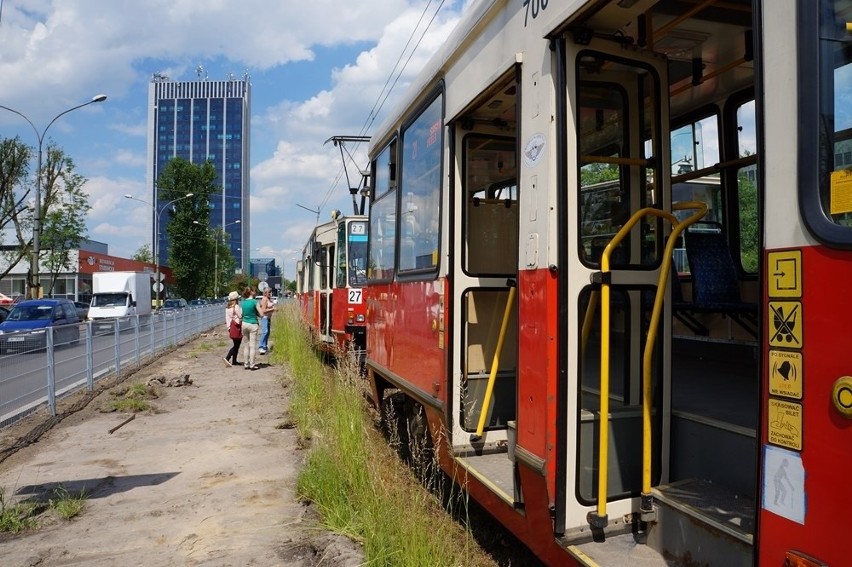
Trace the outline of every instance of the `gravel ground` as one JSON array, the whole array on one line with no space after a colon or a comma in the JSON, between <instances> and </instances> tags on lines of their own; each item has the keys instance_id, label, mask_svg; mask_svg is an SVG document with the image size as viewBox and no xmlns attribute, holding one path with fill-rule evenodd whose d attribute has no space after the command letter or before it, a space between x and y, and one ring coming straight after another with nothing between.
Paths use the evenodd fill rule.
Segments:
<instances>
[{"instance_id":1,"label":"gravel ground","mask_svg":"<svg viewBox=\"0 0 852 567\"><path fill-rule=\"evenodd\" d=\"M259 371L227 366L222 360L229 343L224 329L218 329L179 348L129 376L98 388L104 390L81 409L81 395L60 402L60 420L40 412L0 431L0 484L7 502L48 495L58 485L73 493L85 489L87 497L83 514L69 521L44 515L41 528L20 534L0 536L1 563L6 567L78 565L119 566L314 566L318 565L353 566L364 563L360 547L345 538L328 533L319 526L312 509L295 499L295 481L303 458L295 430L287 428L287 368L269 366L263 356ZM157 386L158 398L151 401L155 411L141 413L122 426L130 414L102 412L115 393L130 384L158 380L181 382L186 375L189 383L175 387ZM22 438L34 442L20 448Z\"/></svg>"}]
</instances>

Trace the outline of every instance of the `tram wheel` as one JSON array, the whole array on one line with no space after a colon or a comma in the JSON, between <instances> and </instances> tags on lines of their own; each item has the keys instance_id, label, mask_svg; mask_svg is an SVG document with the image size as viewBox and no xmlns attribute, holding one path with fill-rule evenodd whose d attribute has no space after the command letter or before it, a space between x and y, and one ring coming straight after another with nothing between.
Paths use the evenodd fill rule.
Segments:
<instances>
[{"instance_id":1,"label":"tram wheel","mask_svg":"<svg viewBox=\"0 0 852 567\"><path fill-rule=\"evenodd\" d=\"M436 456L425 410L421 404L411 401L408 405L407 419L408 431L409 463L419 481L429 490L436 490L438 482L438 473L440 469L436 460Z\"/></svg>"},{"instance_id":2,"label":"tram wheel","mask_svg":"<svg viewBox=\"0 0 852 567\"><path fill-rule=\"evenodd\" d=\"M380 424L381 430L388 443L397 453L403 461L408 462L410 457L409 454L409 438L408 425L406 417L406 407L404 394L399 393L395 393L383 398L381 404L381 419Z\"/></svg>"}]
</instances>

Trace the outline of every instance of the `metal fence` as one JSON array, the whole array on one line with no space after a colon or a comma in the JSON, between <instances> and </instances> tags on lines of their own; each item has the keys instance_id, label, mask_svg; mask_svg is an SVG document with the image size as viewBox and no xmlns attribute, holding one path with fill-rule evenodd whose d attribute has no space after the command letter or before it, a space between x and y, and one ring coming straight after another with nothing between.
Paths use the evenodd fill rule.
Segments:
<instances>
[{"instance_id":1,"label":"metal fence","mask_svg":"<svg viewBox=\"0 0 852 567\"><path fill-rule=\"evenodd\" d=\"M57 332L48 326L43 334L28 332L3 334L0 338L0 429L11 424L46 404L52 415L56 415L57 400L83 389L93 390L96 381L136 368L166 350L183 343L224 322L223 305L208 305L199 307L103 321L81 323L78 328L79 333Z\"/></svg>"}]
</instances>

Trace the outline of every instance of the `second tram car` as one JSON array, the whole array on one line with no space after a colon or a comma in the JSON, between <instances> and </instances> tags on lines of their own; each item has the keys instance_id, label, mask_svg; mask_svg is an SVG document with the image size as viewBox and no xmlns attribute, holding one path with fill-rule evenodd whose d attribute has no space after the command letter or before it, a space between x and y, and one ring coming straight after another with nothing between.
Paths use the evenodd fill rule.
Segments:
<instances>
[{"instance_id":1,"label":"second tram car","mask_svg":"<svg viewBox=\"0 0 852 567\"><path fill-rule=\"evenodd\" d=\"M846 481L852 462L852 365L845 322L852 317L844 286L852 279L852 72L852 3L848 0L486 0L471 3L460 24L414 84L400 107L372 137L367 294L367 366L374 402L406 423L411 445L434 448L443 469L549 565L666 565L841 565L849 562L844 517L852 502ZM330 251L309 265L326 266L336 254Z\"/></svg>"},{"instance_id":2,"label":"second tram car","mask_svg":"<svg viewBox=\"0 0 852 567\"><path fill-rule=\"evenodd\" d=\"M301 259L297 263L297 295L303 317L308 324L320 349L335 357L352 349L361 357L365 351L367 332L365 319L366 305L364 292L367 270L368 223L365 215L343 216L336 210L331 221L316 227L303 250Z\"/></svg>"}]
</instances>

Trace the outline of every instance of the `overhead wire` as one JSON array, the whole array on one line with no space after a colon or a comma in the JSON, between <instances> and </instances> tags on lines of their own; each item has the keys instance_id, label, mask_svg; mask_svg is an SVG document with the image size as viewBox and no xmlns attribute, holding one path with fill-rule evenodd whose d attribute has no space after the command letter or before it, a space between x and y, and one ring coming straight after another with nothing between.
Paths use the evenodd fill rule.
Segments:
<instances>
[{"instance_id":1,"label":"overhead wire","mask_svg":"<svg viewBox=\"0 0 852 567\"><path fill-rule=\"evenodd\" d=\"M429 0L423 10L405 45L402 49L398 58L385 83L358 134L360 136L366 134L374 123L380 112L411 60L413 56L446 1L441 0L425 28L424 28L401 68L398 67L416 34L433 1ZM341 167L318 208L320 210L327 204L345 172L345 162ZM351 153L347 150L350 157L350 163L358 167ZM357 151L360 142L356 142L353 151Z\"/></svg>"}]
</instances>

